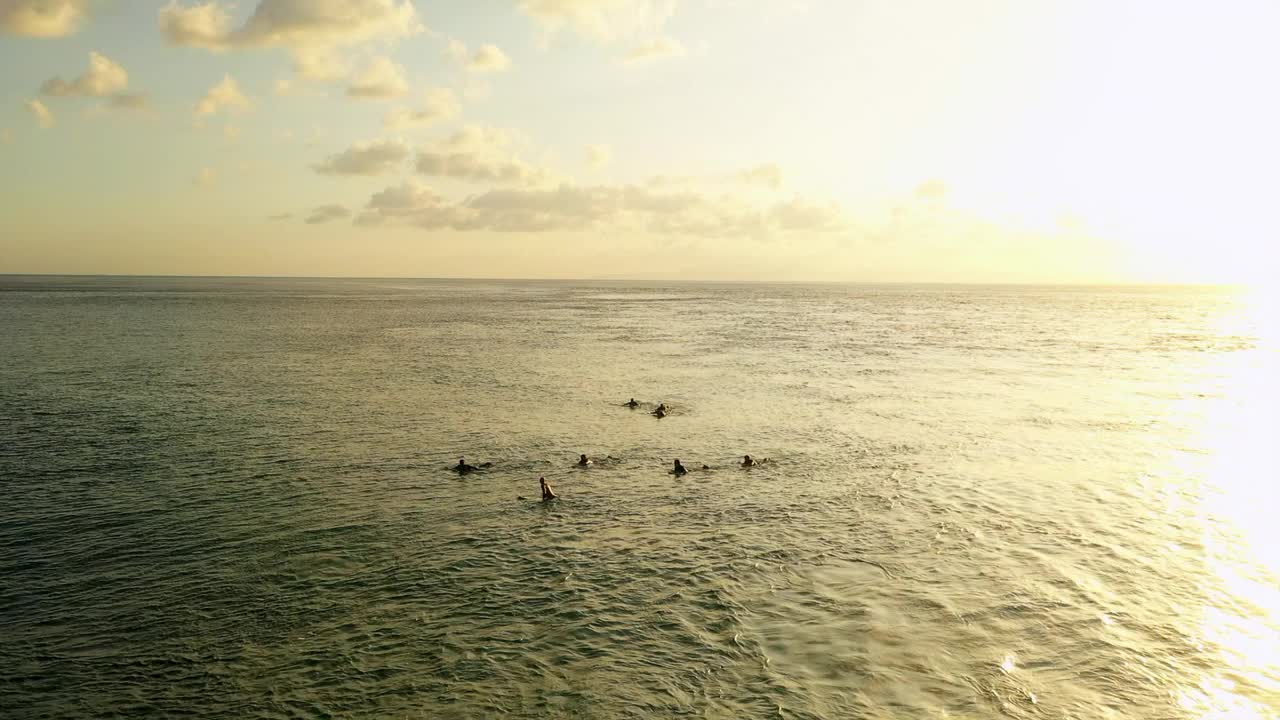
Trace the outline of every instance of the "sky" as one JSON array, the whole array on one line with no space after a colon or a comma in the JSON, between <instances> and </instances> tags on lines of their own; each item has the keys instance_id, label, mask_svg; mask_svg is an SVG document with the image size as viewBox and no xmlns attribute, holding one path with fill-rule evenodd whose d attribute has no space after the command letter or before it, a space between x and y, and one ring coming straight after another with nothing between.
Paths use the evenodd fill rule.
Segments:
<instances>
[{"instance_id":1,"label":"sky","mask_svg":"<svg viewBox=\"0 0 1280 720\"><path fill-rule=\"evenodd\" d=\"M933 282L1265 283L1275 274L1280 123L1278 4L1271 0L1218 2L995 0L269 0L0 0L0 273L583 278Z\"/></svg>"}]
</instances>

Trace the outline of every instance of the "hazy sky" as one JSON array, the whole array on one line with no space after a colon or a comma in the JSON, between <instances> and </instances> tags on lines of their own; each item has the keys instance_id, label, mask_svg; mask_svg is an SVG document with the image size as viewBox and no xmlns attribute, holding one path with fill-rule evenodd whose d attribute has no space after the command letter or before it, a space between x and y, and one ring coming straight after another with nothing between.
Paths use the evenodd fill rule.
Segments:
<instances>
[{"instance_id":1,"label":"hazy sky","mask_svg":"<svg viewBox=\"0 0 1280 720\"><path fill-rule=\"evenodd\" d=\"M235 3L152 0L0 0L0 272L513 277L635 277L921 281L1262 281L1274 274L1280 158L1280 3L1258 2L718 0L244 0Z\"/></svg>"}]
</instances>

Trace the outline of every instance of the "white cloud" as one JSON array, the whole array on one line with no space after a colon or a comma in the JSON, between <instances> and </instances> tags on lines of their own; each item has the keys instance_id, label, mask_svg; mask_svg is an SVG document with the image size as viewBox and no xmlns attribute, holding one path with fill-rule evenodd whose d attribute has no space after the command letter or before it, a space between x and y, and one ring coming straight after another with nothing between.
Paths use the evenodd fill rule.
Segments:
<instances>
[{"instance_id":1,"label":"white cloud","mask_svg":"<svg viewBox=\"0 0 1280 720\"><path fill-rule=\"evenodd\" d=\"M939 200L946 196L948 189L944 181L935 178L924 181L915 190L915 197L928 200Z\"/></svg>"},{"instance_id":2,"label":"white cloud","mask_svg":"<svg viewBox=\"0 0 1280 720\"><path fill-rule=\"evenodd\" d=\"M161 30L169 44L218 50L230 48L231 17L229 12L216 2L202 3L189 7L173 2L159 10L159 22Z\"/></svg>"},{"instance_id":3,"label":"white cloud","mask_svg":"<svg viewBox=\"0 0 1280 720\"><path fill-rule=\"evenodd\" d=\"M599 144L587 146L586 150L588 162L592 168L600 169L606 166L611 162L612 156L611 148L607 145Z\"/></svg>"},{"instance_id":4,"label":"white cloud","mask_svg":"<svg viewBox=\"0 0 1280 720\"><path fill-rule=\"evenodd\" d=\"M404 68L385 56L380 56L372 59L364 71L352 81L347 90L347 96L368 99L388 99L402 96L408 92L408 84L404 77Z\"/></svg>"},{"instance_id":5,"label":"white cloud","mask_svg":"<svg viewBox=\"0 0 1280 720\"><path fill-rule=\"evenodd\" d=\"M548 36L567 29L584 38L598 42L611 42L657 32L662 28L674 12L677 0L520 0L519 9L533 18Z\"/></svg>"},{"instance_id":6,"label":"white cloud","mask_svg":"<svg viewBox=\"0 0 1280 720\"><path fill-rule=\"evenodd\" d=\"M775 163L768 163L745 169L737 174L737 178L746 184L759 184L776 190L781 187L783 180L782 169Z\"/></svg>"},{"instance_id":7,"label":"white cloud","mask_svg":"<svg viewBox=\"0 0 1280 720\"><path fill-rule=\"evenodd\" d=\"M212 186L216 180L216 173L212 168L206 167L202 167L192 181L196 187L205 188Z\"/></svg>"},{"instance_id":8,"label":"white cloud","mask_svg":"<svg viewBox=\"0 0 1280 720\"><path fill-rule=\"evenodd\" d=\"M342 62L334 53L336 49L355 46L373 40L392 40L416 34L424 29L411 0L259 0L253 12L241 27L234 27L228 7L215 0L188 6L174 1L159 11L159 27L170 44L216 50L284 47L293 53L295 70L300 76L315 80L334 80L346 75Z\"/></svg>"},{"instance_id":9,"label":"white cloud","mask_svg":"<svg viewBox=\"0 0 1280 720\"><path fill-rule=\"evenodd\" d=\"M35 117L38 124L41 128L50 128L55 124L56 119L52 112L38 99L30 99L25 105L26 109Z\"/></svg>"},{"instance_id":10,"label":"white cloud","mask_svg":"<svg viewBox=\"0 0 1280 720\"><path fill-rule=\"evenodd\" d=\"M506 71L510 66L511 62L507 55L498 47L490 44L481 46L471 57L466 66L467 70L481 73Z\"/></svg>"},{"instance_id":11,"label":"white cloud","mask_svg":"<svg viewBox=\"0 0 1280 720\"><path fill-rule=\"evenodd\" d=\"M200 115L208 115L217 113L224 109L241 110L248 109L251 105L250 101L242 92L237 82L229 75L224 75L223 80L213 86L195 106L195 114Z\"/></svg>"},{"instance_id":12,"label":"white cloud","mask_svg":"<svg viewBox=\"0 0 1280 720\"><path fill-rule=\"evenodd\" d=\"M240 28L232 28L230 14L223 4L214 0L187 7L175 1L160 10L160 27L171 44L221 50L243 47L285 47L290 48L339 47L355 45L372 39L405 37L421 31L423 27L410 0L260 0L252 14Z\"/></svg>"},{"instance_id":13,"label":"white cloud","mask_svg":"<svg viewBox=\"0 0 1280 720\"><path fill-rule=\"evenodd\" d=\"M55 77L48 80L41 86L41 93L47 96L87 96L100 97L110 95L125 90L128 85L128 73L122 66L101 54L91 51L90 55L89 68L81 75L69 83L60 77Z\"/></svg>"},{"instance_id":14,"label":"white cloud","mask_svg":"<svg viewBox=\"0 0 1280 720\"><path fill-rule=\"evenodd\" d=\"M321 224L349 217L352 212L342 205L332 204L315 207L304 221L306 224Z\"/></svg>"},{"instance_id":15,"label":"white cloud","mask_svg":"<svg viewBox=\"0 0 1280 720\"><path fill-rule=\"evenodd\" d=\"M461 105L456 94L448 88L438 88L428 91L424 106L419 109L399 108L388 113L383 122L388 128L399 129L414 127L428 127L433 124L455 118L461 111Z\"/></svg>"},{"instance_id":16,"label":"white cloud","mask_svg":"<svg viewBox=\"0 0 1280 720\"><path fill-rule=\"evenodd\" d=\"M322 174L371 176L394 172L409 156L411 151L407 144L399 140L382 140L358 143L343 152L332 155L313 167L315 171Z\"/></svg>"},{"instance_id":17,"label":"white cloud","mask_svg":"<svg viewBox=\"0 0 1280 720\"><path fill-rule=\"evenodd\" d=\"M0 0L0 30L16 35L32 37L61 37L76 33L87 14L88 0Z\"/></svg>"},{"instance_id":18,"label":"white cloud","mask_svg":"<svg viewBox=\"0 0 1280 720\"><path fill-rule=\"evenodd\" d=\"M624 62L635 65L645 64L667 59L682 57L687 53L682 44L670 37L661 37L636 45L623 58Z\"/></svg>"},{"instance_id":19,"label":"white cloud","mask_svg":"<svg viewBox=\"0 0 1280 720\"><path fill-rule=\"evenodd\" d=\"M820 203L796 198L773 206L768 214L772 223L782 230L801 231L830 231L842 229L846 224L846 220L840 207L834 203Z\"/></svg>"},{"instance_id":20,"label":"white cloud","mask_svg":"<svg viewBox=\"0 0 1280 720\"><path fill-rule=\"evenodd\" d=\"M527 185L538 184L548 179L548 173L532 166L515 156L510 149L512 139L510 134L499 129L471 126L459 131L447 139L420 149L415 159L415 168L419 174L471 181L483 181Z\"/></svg>"},{"instance_id":21,"label":"white cloud","mask_svg":"<svg viewBox=\"0 0 1280 720\"><path fill-rule=\"evenodd\" d=\"M448 202L435 191L412 178L398 186L389 187L372 195L369 200L364 211L355 220L356 224L364 226L380 225L392 219L414 219L429 211L447 212Z\"/></svg>"},{"instance_id":22,"label":"white cloud","mask_svg":"<svg viewBox=\"0 0 1280 720\"><path fill-rule=\"evenodd\" d=\"M688 192L658 192L642 186L585 186L563 185L553 189L494 189L453 204L423 185L409 183L374 194L356 221L360 225L406 224L427 229L484 230L503 232L563 232L601 230L630 230L655 234L715 238L756 238L779 234L827 232L845 230L850 226L839 206L797 199L760 208L727 197Z\"/></svg>"}]
</instances>

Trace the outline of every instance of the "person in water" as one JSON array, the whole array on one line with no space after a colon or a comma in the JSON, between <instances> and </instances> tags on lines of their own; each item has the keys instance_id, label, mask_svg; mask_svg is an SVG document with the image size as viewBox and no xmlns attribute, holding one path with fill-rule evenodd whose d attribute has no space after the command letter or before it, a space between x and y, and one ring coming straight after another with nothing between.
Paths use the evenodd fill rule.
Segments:
<instances>
[{"instance_id":1,"label":"person in water","mask_svg":"<svg viewBox=\"0 0 1280 720\"><path fill-rule=\"evenodd\" d=\"M671 473L677 476L681 476L687 473L687 471L681 463L679 459L675 459L673 469Z\"/></svg>"},{"instance_id":2,"label":"person in water","mask_svg":"<svg viewBox=\"0 0 1280 720\"><path fill-rule=\"evenodd\" d=\"M639 403L633 398L631 398L628 403L624 403L624 406L628 407L633 409L639 406Z\"/></svg>"},{"instance_id":3,"label":"person in water","mask_svg":"<svg viewBox=\"0 0 1280 720\"><path fill-rule=\"evenodd\" d=\"M459 458L458 464L452 468L454 470L460 473L467 473L477 469L476 466L470 465L465 462L465 458Z\"/></svg>"},{"instance_id":4,"label":"person in water","mask_svg":"<svg viewBox=\"0 0 1280 720\"><path fill-rule=\"evenodd\" d=\"M578 466L583 467L591 465L592 461L584 454L580 454L580 457L577 463Z\"/></svg>"},{"instance_id":5,"label":"person in water","mask_svg":"<svg viewBox=\"0 0 1280 720\"><path fill-rule=\"evenodd\" d=\"M659 418L665 417L667 413L667 409L664 404L660 404L651 414Z\"/></svg>"},{"instance_id":6,"label":"person in water","mask_svg":"<svg viewBox=\"0 0 1280 720\"><path fill-rule=\"evenodd\" d=\"M755 465L756 463L749 454L745 455L741 464L744 467L750 467Z\"/></svg>"},{"instance_id":7,"label":"person in water","mask_svg":"<svg viewBox=\"0 0 1280 720\"><path fill-rule=\"evenodd\" d=\"M545 479L545 477L540 477L541 498L543 502L557 499L558 496L554 493L550 484Z\"/></svg>"}]
</instances>

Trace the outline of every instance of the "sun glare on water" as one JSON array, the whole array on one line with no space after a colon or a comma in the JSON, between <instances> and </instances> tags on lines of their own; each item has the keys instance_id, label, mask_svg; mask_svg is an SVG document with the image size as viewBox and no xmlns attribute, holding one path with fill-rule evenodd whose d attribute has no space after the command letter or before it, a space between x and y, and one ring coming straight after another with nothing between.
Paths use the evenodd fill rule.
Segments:
<instances>
[{"instance_id":1,"label":"sun glare on water","mask_svg":"<svg viewBox=\"0 0 1280 720\"><path fill-rule=\"evenodd\" d=\"M1218 321L1221 337L1240 339L1241 348L1213 354L1212 366L1206 369L1211 385L1199 401L1194 421L1203 453L1184 458L1181 469L1200 480L1201 505L1197 520L1201 523L1204 560L1211 573L1201 581L1205 601L1198 627L1204 644L1219 649L1221 665L1205 672L1197 686L1182 689L1179 703L1190 712L1202 718L1241 720L1273 717L1274 707L1256 698L1280 698L1280 532L1273 514L1280 504L1275 446L1280 394L1276 389L1280 373L1280 340L1274 315L1276 294L1261 288L1241 292L1236 309Z\"/></svg>"}]
</instances>

